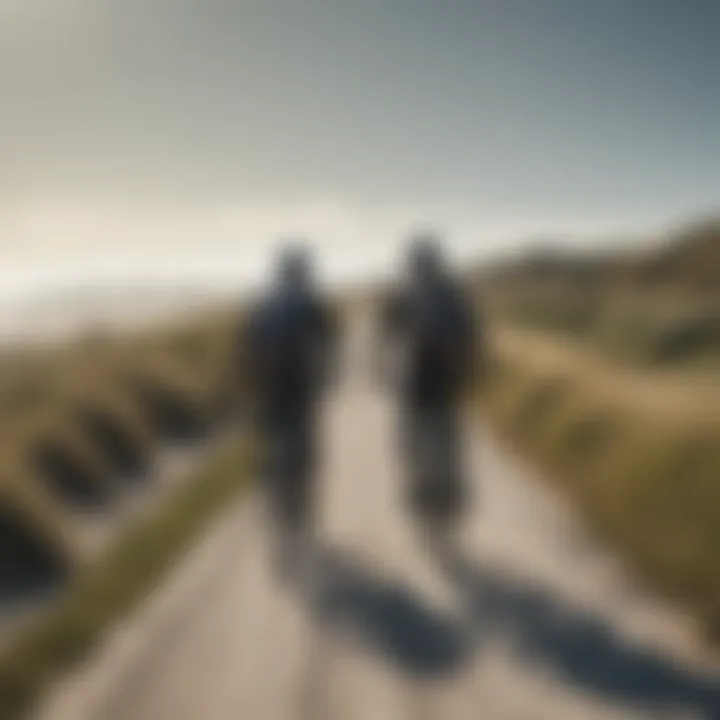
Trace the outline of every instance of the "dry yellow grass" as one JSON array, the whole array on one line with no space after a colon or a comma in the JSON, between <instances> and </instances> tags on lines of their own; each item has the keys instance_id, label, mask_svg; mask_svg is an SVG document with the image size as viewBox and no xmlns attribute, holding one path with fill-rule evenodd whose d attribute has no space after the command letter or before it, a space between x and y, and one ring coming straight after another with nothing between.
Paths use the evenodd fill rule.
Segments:
<instances>
[{"instance_id":1,"label":"dry yellow grass","mask_svg":"<svg viewBox=\"0 0 720 720\"><path fill-rule=\"evenodd\" d=\"M91 508L111 512L130 475L140 476L154 452L168 436L185 439L202 436L220 417L234 383L232 354L237 316L233 311L221 310L148 330L39 347L9 347L0 353L0 540L6 545L5 561L0 560L0 585L13 584L31 557L35 557L33 547L49 538L62 563L74 566L77 553L73 543L75 517L80 510Z\"/></svg>"},{"instance_id":2,"label":"dry yellow grass","mask_svg":"<svg viewBox=\"0 0 720 720\"><path fill-rule=\"evenodd\" d=\"M641 372L603 362L581 346L534 333L503 327L495 332L495 373L484 399L484 408L502 434L571 493L596 529L614 542L650 583L694 609L710 636L720 636L720 421L720 384L714 376L674 372Z\"/></svg>"},{"instance_id":3,"label":"dry yellow grass","mask_svg":"<svg viewBox=\"0 0 720 720\"><path fill-rule=\"evenodd\" d=\"M615 364L611 366L586 345L563 337L501 324L494 332L493 343L500 358L509 362L516 362L523 358L528 360L531 371L546 375L557 374L583 382L593 393L599 402L606 402L613 406L620 404L654 416L658 419L666 418L673 422L720 420L720 379L714 371L663 370L651 368L634 368Z\"/></svg>"}]
</instances>

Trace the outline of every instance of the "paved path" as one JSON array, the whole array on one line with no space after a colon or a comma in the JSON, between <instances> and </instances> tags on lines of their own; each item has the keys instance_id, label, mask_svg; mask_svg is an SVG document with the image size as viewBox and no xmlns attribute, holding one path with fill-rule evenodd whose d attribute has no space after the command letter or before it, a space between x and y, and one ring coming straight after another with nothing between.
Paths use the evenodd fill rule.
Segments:
<instances>
[{"instance_id":1,"label":"paved path","mask_svg":"<svg viewBox=\"0 0 720 720\"><path fill-rule=\"evenodd\" d=\"M49 696L38 716L43 720L570 720L653 718L720 718L720 675L691 643L692 633L683 620L639 592L613 560L592 544L575 525L570 511L480 430L472 431L471 464L479 492L456 558L438 564L422 548L408 519L400 512L392 443L393 413L359 376L350 377L328 409L322 514L315 556L316 583L312 590L279 585L270 572L264 526L256 498L245 498L229 510L142 610L115 631L88 665Z\"/></svg>"}]
</instances>

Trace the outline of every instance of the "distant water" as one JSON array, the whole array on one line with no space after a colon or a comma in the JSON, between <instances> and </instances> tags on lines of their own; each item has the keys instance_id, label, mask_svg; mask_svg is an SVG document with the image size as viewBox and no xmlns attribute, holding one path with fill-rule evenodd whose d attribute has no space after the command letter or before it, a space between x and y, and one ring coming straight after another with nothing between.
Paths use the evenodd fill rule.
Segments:
<instances>
[{"instance_id":1,"label":"distant water","mask_svg":"<svg viewBox=\"0 0 720 720\"><path fill-rule=\"evenodd\" d=\"M100 291L54 292L50 291L31 298L26 297L3 303L0 307L0 337L3 342L30 342L60 339L79 335L92 328L118 329L136 327L153 323L229 297L191 289L185 291L159 290L144 288L126 292L118 291L104 293Z\"/></svg>"},{"instance_id":2,"label":"distant water","mask_svg":"<svg viewBox=\"0 0 720 720\"><path fill-rule=\"evenodd\" d=\"M239 301L254 289L257 281L236 271L232 277L210 276L190 270L170 276L133 273L125 276L120 272L54 273L50 270L20 273L3 273L0 277L0 338L5 342L27 342L57 339L78 334L95 327L112 328L131 327L149 323L219 301Z\"/></svg>"},{"instance_id":3,"label":"distant water","mask_svg":"<svg viewBox=\"0 0 720 720\"><path fill-rule=\"evenodd\" d=\"M172 268L157 261L143 269L106 258L100 263L62 272L49 267L15 272L6 266L0 270L0 342L29 342L71 336L95 327L112 328L134 327L185 313L196 308L220 302L241 302L266 282L272 263L272 254L267 251L252 257L223 257L216 254L196 257L192 262L186 260ZM319 279L324 287L337 290L384 280L399 270L397 250L377 243L355 252L318 252ZM463 253L453 253L457 265L466 267L469 256L467 247Z\"/></svg>"},{"instance_id":4,"label":"distant water","mask_svg":"<svg viewBox=\"0 0 720 720\"><path fill-rule=\"evenodd\" d=\"M81 282L17 283L5 283L0 292L0 343L28 343L74 337L94 328L115 330L153 324L164 319L180 316L196 309L230 303L241 304L257 290L261 283L260 277L192 277L186 278L148 278L109 282L95 278ZM363 277L337 276L323 284L327 287L338 289L376 278L377 274Z\"/></svg>"}]
</instances>

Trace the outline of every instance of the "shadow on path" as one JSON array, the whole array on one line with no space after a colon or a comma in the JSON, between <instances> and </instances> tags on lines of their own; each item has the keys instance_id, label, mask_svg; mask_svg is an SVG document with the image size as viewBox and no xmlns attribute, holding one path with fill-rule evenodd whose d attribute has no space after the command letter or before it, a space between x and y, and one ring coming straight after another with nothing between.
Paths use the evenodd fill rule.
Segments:
<instances>
[{"instance_id":1,"label":"shadow on path","mask_svg":"<svg viewBox=\"0 0 720 720\"><path fill-rule=\"evenodd\" d=\"M474 627L482 639L499 636L508 643L522 662L539 662L553 671L566 683L605 697L609 701L650 710L683 710L699 713L701 718L720 719L720 674L704 676L654 649L644 648L619 635L607 620L590 611L574 607L556 593L483 565L477 565L458 557L448 557L442 564L443 570L459 588L471 612Z\"/></svg>"},{"instance_id":2,"label":"shadow on path","mask_svg":"<svg viewBox=\"0 0 720 720\"><path fill-rule=\"evenodd\" d=\"M409 586L383 576L355 555L337 548L321 546L316 549L314 560L314 587L311 611L320 625L338 634L348 636L366 650L380 655L404 673L426 679L448 675L457 671L469 657L470 639L465 636L455 619L420 599Z\"/></svg>"}]
</instances>

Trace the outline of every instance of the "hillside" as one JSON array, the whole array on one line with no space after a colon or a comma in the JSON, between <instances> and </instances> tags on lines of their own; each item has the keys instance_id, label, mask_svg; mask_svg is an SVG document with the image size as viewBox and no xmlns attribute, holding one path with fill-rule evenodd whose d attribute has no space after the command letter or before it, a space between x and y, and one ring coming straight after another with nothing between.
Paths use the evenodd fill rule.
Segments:
<instances>
[{"instance_id":1,"label":"hillside","mask_svg":"<svg viewBox=\"0 0 720 720\"><path fill-rule=\"evenodd\" d=\"M491 315L534 328L549 330L593 342L599 350L615 358L634 362L666 365L688 362L716 363L720 354L720 221L706 221L671 233L649 249L639 250L632 246L623 251L579 253L546 249L510 263L495 266L481 274L479 284Z\"/></svg>"}]
</instances>

